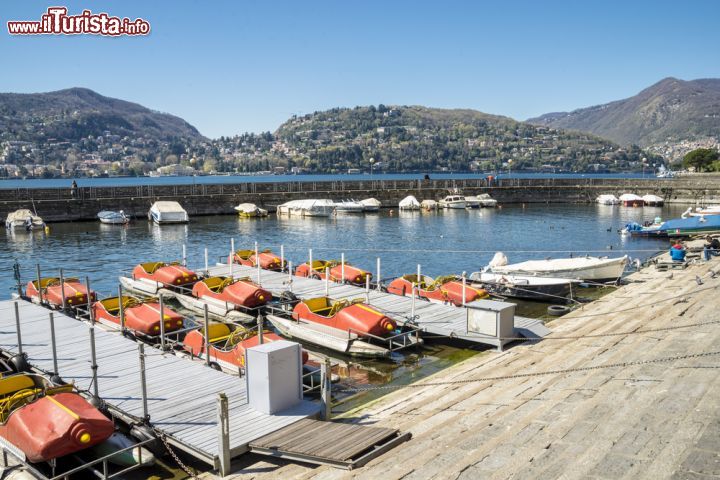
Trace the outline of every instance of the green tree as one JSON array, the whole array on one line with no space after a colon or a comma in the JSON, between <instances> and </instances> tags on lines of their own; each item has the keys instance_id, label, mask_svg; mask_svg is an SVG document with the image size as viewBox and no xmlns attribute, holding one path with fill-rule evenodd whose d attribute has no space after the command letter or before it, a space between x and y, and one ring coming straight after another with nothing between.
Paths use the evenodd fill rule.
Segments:
<instances>
[{"instance_id":1,"label":"green tree","mask_svg":"<svg viewBox=\"0 0 720 480\"><path fill-rule=\"evenodd\" d=\"M698 148L686 154L683 159L683 166L686 168L693 167L696 171L701 172L705 170L711 170L712 163L718 161L720 155L716 149Z\"/></svg>"}]
</instances>

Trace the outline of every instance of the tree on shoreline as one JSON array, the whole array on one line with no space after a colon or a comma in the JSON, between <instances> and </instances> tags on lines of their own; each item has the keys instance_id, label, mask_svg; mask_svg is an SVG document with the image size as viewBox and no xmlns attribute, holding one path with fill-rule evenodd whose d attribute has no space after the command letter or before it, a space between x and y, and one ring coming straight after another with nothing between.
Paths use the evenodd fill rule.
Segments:
<instances>
[{"instance_id":1,"label":"tree on shoreline","mask_svg":"<svg viewBox=\"0 0 720 480\"><path fill-rule=\"evenodd\" d=\"M716 149L698 148L686 154L683 158L683 167L688 168L693 167L697 172L708 171L714 171L718 169L718 161L720 158L720 154Z\"/></svg>"}]
</instances>

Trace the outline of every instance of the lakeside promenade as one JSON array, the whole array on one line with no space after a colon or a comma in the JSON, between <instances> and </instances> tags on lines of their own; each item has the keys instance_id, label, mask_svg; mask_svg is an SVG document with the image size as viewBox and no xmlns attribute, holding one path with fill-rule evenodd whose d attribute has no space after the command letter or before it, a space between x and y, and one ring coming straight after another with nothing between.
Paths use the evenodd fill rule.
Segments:
<instances>
[{"instance_id":1,"label":"lakeside promenade","mask_svg":"<svg viewBox=\"0 0 720 480\"><path fill-rule=\"evenodd\" d=\"M438 200L455 191L468 195L487 193L502 203L592 203L598 195L628 193L660 195L668 203L696 205L720 202L720 181L714 176L702 176L671 179L639 178L608 179L596 178L514 178L489 181L485 178L469 179L402 180L355 180L204 184L148 185L113 187L80 187L74 191L69 188L50 188L30 189L26 188L0 189L0 217L5 218L9 212L23 208L34 210L45 220L52 222L94 220L100 210L124 210L129 216L144 218L153 202L160 200L179 201L191 216L225 214L235 214L234 207L240 203L250 202L272 211L280 204L294 199L327 198L338 201L352 198L357 200L372 197L379 199L385 208L396 208L400 200L410 194L421 200L426 198Z\"/></svg>"},{"instance_id":2,"label":"lakeside promenade","mask_svg":"<svg viewBox=\"0 0 720 480\"><path fill-rule=\"evenodd\" d=\"M519 344L502 353L478 355L408 387L401 388L347 415L360 424L380 424L413 433L411 441L351 473L324 467L316 468L250 456L233 466L234 479L285 478L323 480L352 478L365 479L473 479L478 478L501 479L592 478L702 479L720 476L720 311L716 300L720 286L720 258L716 257L708 263L692 264L686 269L660 271L650 266L628 277L629 284L549 324L553 334L539 342Z\"/></svg>"}]
</instances>

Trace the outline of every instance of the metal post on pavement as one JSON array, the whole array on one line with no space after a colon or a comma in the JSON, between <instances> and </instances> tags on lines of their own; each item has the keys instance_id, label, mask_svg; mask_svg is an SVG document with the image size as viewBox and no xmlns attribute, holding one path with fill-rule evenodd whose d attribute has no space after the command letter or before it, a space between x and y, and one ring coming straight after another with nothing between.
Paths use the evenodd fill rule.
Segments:
<instances>
[{"instance_id":1,"label":"metal post on pavement","mask_svg":"<svg viewBox=\"0 0 720 480\"><path fill-rule=\"evenodd\" d=\"M258 344L262 345L264 342L263 334L264 326L264 319L262 315L263 314L258 314L257 320L258 336Z\"/></svg>"},{"instance_id":2,"label":"metal post on pavement","mask_svg":"<svg viewBox=\"0 0 720 480\"><path fill-rule=\"evenodd\" d=\"M41 278L40 263L36 264L37 283L37 287L39 302L42 306L43 302L43 295L41 285Z\"/></svg>"},{"instance_id":3,"label":"metal post on pavement","mask_svg":"<svg viewBox=\"0 0 720 480\"><path fill-rule=\"evenodd\" d=\"M64 281L64 273L62 268L61 267L59 272L61 289L62 306L62 310L65 311L67 308L66 297Z\"/></svg>"},{"instance_id":4,"label":"metal post on pavement","mask_svg":"<svg viewBox=\"0 0 720 480\"><path fill-rule=\"evenodd\" d=\"M329 287L330 271L329 267L325 267L325 295L327 298L329 295Z\"/></svg>"},{"instance_id":5,"label":"metal post on pavement","mask_svg":"<svg viewBox=\"0 0 720 480\"><path fill-rule=\"evenodd\" d=\"M327 421L331 419L331 411L332 407L331 390L332 386L331 379L331 368L330 359L326 357L321 364L321 403L322 407L321 411L322 419Z\"/></svg>"},{"instance_id":6,"label":"metal post on pavement","mask_svg":"<svg viewBox=\"0 0 720 480\"><path fill-rule=\"evenodd\" d=\"M86 285L86 294L88 313L89 319L92 325L95 321L94 314L92 307L92 293L90 287L90 283L89 278L90 277L86 276L85 287Z\"/></svg>"},{"instance_id":7,"label":"metal post on pavement","mask_svg":"<svg viewBox=\"0 0 720 480\"><path fill-rule=\"evenodd\" d=\"M92 380L94 396L99 398L99 394L98 377L97 373L98 367L96 360L95 328L93 324L89 328L91 348L91 360Z\"/></svg>"},{"instance_id":8,"label":"metal post on pavement","mask_svg":"<svg viewBox=\"0 0 720 480\"><path fill-rule=\"evenodd\" d=\"M164 307L164 303L163 294L158 295L159 300L160 330L160 341L161 349L165 352L165 322Z\"/></svg>"},{"instance_id":9,"label":"metal post on pavement","mask_svg":"<svg viewBox=\"0 0 720 480\"><path fill-rule=\"evenodd\" d=\"M141 392L142 400L143 420L148 423L150 416L148 411L147 390L145 359L144 345L142 342L138 342L139 365L140 367Z\"/></svg>"},{"instance_id":10,"label":"metal post on pavement","mask_svg":"<svg viewBox=\"0 0 720 480\"><path fill-rule=\"evenodd\" d=\"M377 275L376 279L377 285L377 290L379 291L381 287L381 261L380 257L377 257L376 262L376 267Z\"/></svg>"},{"instance_id":11,"label":"metal post on pavement","mask_svg":"<svg viewBox=\"0 0 720 480\"><path fill-rule=\"evenodd\" d=\"M19 305L17 301L14 302L14 307L16 326L16 330L18 349L18 354L22 355L23 352L22 343L21 326L19 312Z\"/></svg>"},{"instance_id":12,"label":"metal post on pavement","mask_svg":"<svg viewBox=\"0 0 720 480\"><path fill-rule=\"evenodd\" d=\"M218 443L219 471L221 478L230 474L231 463L230 446L230 438L228 408L228 397L223 393L218 393L217 402Z\"/></svg>"},{"instance_id":13,"label":"metal post on pavement","mask_svg":"<svg viewBox=\"0 0 720 480\"><path fill-rule=\"evenodd\" d=\"M205 362L209 367L211 362L210 357L210 353L209 346L210 348L209 335L209 320L208 305L204 303L204 348Z\"/></svg>"},{"instance_id":14,"label":"metal post on pavement","mask_svg":"<svg viewBox=\"0 0 720 480\"><path fill-rule=\"evenodd\" d=\"M344 253L341 253L341 282L339 283L344 284L345 282L345 258Z\"/></svg>"},{"instance_id":15,"label":"metal post on pavement","mask_svg":"<svg viewBox=\"0 0 720 480\"><path fill-rule=\"evenodd\" d=\"M55 375L59 375L58 368L57 352L56 343L55 329L54 318L54 312L49 312L50 329L51 341L52 354L53 362L53 372Z\"/></svg>"},{"instance_id":16,"label":"metal post on pavement","mask_svg":"<svg viewBox=\"0 0 720 480\"><path fill-rule=\"evenodd\" d=\"M462 305L465 306L466 304L466 281L467 283L466 276L466 271L462 271Z\"/></svg>"}]
</instances>

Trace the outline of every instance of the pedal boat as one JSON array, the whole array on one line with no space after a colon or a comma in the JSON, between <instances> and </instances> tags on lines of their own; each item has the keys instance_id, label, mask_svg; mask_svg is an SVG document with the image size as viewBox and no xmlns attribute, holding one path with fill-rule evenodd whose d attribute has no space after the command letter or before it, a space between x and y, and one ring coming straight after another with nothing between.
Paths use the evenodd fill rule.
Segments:
<instances>
[{"instance_id":1,"label":"pedal boat","mask_svg":"<svg viewBox=\"0 0 720 480\"><path fill-rule=\"evenodd\" d=\"M208 329L210 361L215 363L223 369L232 373L237 373L239 368L245 368L245 350L260 344L256 329L251 329L227 323L210 323ZM183 348L194 357L205 359L207 354L204 343L204 332L202 328L188 333L183 342ZM263 335L263 342L268 343L281 340L278 335L265 331ZM302 350L303 364L308 361L308 353Z\"/></svg>"},{"instance_id":2,"label":"pedal boat","mask_svg":"<svg viewBox=\"0 0 720 480\"><path fill-rule=\"evenodd\" d=\"M76 307L79 305L87 305L88 301L86 287L76 278L68 278L61 282L60 278L51 277L49 278L41 278L39 289L37 280L29 281L26 287L26 295L34 303L40 303L40 292L42 292L42 300L54 308L65 308ZM96 293L91 290L90 294L91 302L96 300ZM64 289L65 303L63 306L63 291Z\"/></svg>"},{"instance_id":3,"label":"pedal boat","mask_svg":"<svg viewBox=\"0 0 720 480\"><path fill-rule=\"evenodd\" d=\"M345 283L360 286L364 286L368 278L372 279L372 273L351 265L346 261L344 265L344 278L343 275L343 267L340 261L334 260L313 260L311 270L307 261L296 268L295 273L296 276L318 279L325 279L326 275L326 269L329 269L330 281L340 283L343 278Z\"/></svg>"},{"instance_id":4,"label":"pedal boat","mask_svg":"<svg viewBox=\"0 0 720 480\"><path fill-rule=\"evenodd\" d=\"M133 270L131 278L125 277L120 277L120 281L123 287L131 291L143 294L155 295L160 288L169 288L186 287L191 285L198 281L198 275L194 272L183 266L178 263L152 262L138 264Z\"/></svg>"},{"instance_id":5,"label":"pedal boat","mask_svg":"<svg viewBox=\"0 0 720 480\"><path fill-rule=\"evenodd\" d=\"M412 297L413 293L413 286L417 286L416 291L419 297L435 303L450 304L457 306L462 306L463 302L463 283L459 281L457 276L453 275L438 277L434 279L428 276L422 275L419 284L417 274L411 274L399 277L393 280L387 287L387 292L393 294L404 296ZM488 292L483 289L470 286L468 281L465 287L465 303L468 303L489 297Z\"/></svg>"},{"instance_id":6,"label":"pedal boat","mask_svg":"<svg viewBox=\"0 0 720 480\"><path fill-rule=\"evenodd\" d=\"M105 416L77 393L72 385L56 385L46 378L36 374L14 374L0 379L0 436L23 453L29 462L44 462L75 453L103 442L111 436L114 430L113 422Z\"/></svg>"},{"instance_id":7,"label":"pedal boat","mask_svg":"<svg viewBox=\"0 0 720 480\"><path fill-rule=\"evenodd\" d=\"M273 271L283 271L287 266L287 261L274 254L271 250L265 250L258 253L260 268ZM236 250L233 256L233 261L244 266L257 267L255 251L253 250Z\"/></svg>"},{"instance_id":8,"label":"pedal boat","mask_svg":"<svg viewBox=\"0 0 720 480\"><path fill-rule=\"evenodd\" d=\"M348 355L378 358L389 357L392 349L404 348L418 343L418 339L413 338L406 333L402 333L396 321L388 317L371 306L358 301L336 300L326 297L319 297L302 301L293 308L292 319L269 314L266 318L285 336L303 341Z\"/></svg>"},{"instance_id":9,"label":"pedal boat","mask_svg":"<svg viewBox=\"0 0 720 480\"><path fill-rule=\"evenodd\" d=\"M208 309L208 315L214 319L236 323L255 323L255 317L243 310L256 308L264 305L272 299L272 294L255 283L247 277L234 280L230 277L220 276L203 278L194 285L191 294L186 294L182 292L166 292L175 298L182 306L199 314L204 314L205 304Z\"/></svg>"},{"instance_id":10,"label":"pedal boat","mask_svg":"<svg viewBox=\"0 0 720 480\"><path fill-rule=\"evenodd\" d=\"M160 304L155 301L145 301L129 296L122 296L123 311L125 319L125 327L133 332L151 336L158 336L161 330L160 323ZM94 320L113 326L120 326L120 302L118 297L111 297L93 303ZM164 305L163 310L164 328L166 334L183 328L184 324L183 316Z\"/></svg>"}]
</instances>

